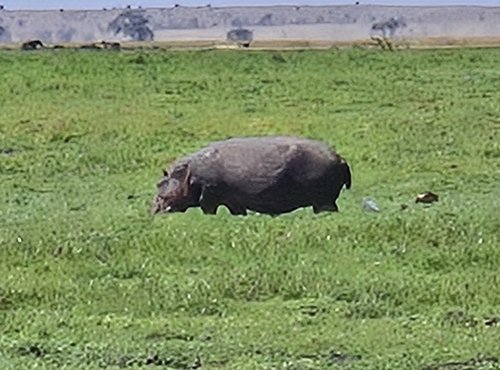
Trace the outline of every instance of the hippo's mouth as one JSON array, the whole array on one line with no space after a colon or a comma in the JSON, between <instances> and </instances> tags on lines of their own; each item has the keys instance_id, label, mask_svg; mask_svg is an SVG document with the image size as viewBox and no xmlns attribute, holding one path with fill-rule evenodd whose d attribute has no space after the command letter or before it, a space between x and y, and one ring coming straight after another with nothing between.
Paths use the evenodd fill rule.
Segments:
<instances>
[{"instance_id":1,"label":"hippo's mouth","mask_svg":"<svg viewBox=\"0 0 500 370\"><path fill-rule=\"evenodd\" d=\"M168 206L161 210L160 211L159 213L169 213L173 211L172 206L168 205L170 206Z\"/></svg>"},{"instance_id":2,"label":"hippo's mouth","mask_svg":"<svg viewBox=\"0 0 500 370\"><path fill-rule=\"evenodd\" d=\"M159 214L168 213L172 212L172 207L170 206L168 206L164 208L158 205L154 205L151 209L151 213L154 214Z\"/></svg>"},{"instance_id":3,"label":"hippo's mouth","mask_svg":"<svg viewBox=\"0 0 500 370\"><path fill-rule=\"evenodd\" d=\"M151 205L150 211L153 215L155 214L166 213L171 211L172 207L171 205L165 206L165 202L160 199L156 198L157 199L154 199Z\"/></svg>"},{"instance_id":4,"label":"hippo's mouth","mask_svg":"<svg viewBox=\"0 0 500 370\"><path fill-rule=\"evenodd\" d=\"M183 213L187 211L188 207L174 207L173 205L169 205L165 207L164 207L157 203L156 202L151 209L151 213L154 215L156 214L175 213L180 212L178 213Z\"/></svg>"}]
</instances>

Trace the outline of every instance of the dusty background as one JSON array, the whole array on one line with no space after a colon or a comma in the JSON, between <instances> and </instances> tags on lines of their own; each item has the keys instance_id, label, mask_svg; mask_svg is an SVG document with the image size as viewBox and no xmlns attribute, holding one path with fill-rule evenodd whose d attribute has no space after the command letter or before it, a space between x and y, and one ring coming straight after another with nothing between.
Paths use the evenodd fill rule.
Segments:
<instances>
[{"instance_id":1,"label":"dusty background","mask_svg":"<svg viewBox=\"0 0 500 370\"><path fill-rule=\"evenodd\" d=\"M9 44L38 39L47 44L92 42L104 40L109 41L163 41L178 42L197 41L226 42L229 32L243 39L250 37L257 43L274 41L289 42L295 41L328 42L355 42L369 39L375 34L390 36L394 39L417 43L424 40L466 40L500 41L500 7L455 6L451 7L411 7L350 5L321 7L316 6L242 7L184 7L144 9L118 9L83 11L18 11L0 10L0 43ZM250 32L240 33L242 29Z\"/></svg>"}]
</instances>

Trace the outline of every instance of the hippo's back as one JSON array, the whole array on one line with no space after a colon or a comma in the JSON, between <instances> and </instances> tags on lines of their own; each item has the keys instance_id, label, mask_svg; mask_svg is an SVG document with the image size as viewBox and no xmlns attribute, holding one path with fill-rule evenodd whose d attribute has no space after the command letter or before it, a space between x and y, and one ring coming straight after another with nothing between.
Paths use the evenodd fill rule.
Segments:
<instances>
[{"instance_id":1,"label":"hippo's back","mask_svg":"<svg viewBox=\"0 0 500 370\"><path fill-rule=\"evenodd\" d=\"M270 137L258 137L236 138L215 142L191 156L189 160L192 168L193 174L204 182L215 185L223 184L228 187L249 194L257 194L275 185L285 177L290 180L301 183L306 183L325 176L326 172L341 159L325 143L302 138L283 136L272 136Z\"/></svg>"}]
</instances>

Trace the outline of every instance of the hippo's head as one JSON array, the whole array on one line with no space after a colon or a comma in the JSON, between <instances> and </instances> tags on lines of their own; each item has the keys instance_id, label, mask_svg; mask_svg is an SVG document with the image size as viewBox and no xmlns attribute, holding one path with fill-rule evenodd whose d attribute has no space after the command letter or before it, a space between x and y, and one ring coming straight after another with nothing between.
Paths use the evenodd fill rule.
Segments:
<instances>
[{"instance_id":1,"label":"hippo's head","mask_svg":"<svg viewBox=\"0 0 500 370\"><path fill-rule=\"evenodd\" d=\"M165 169L163 176L157 184L157 194L153 200L151 207L151 213L154 214L161 213L184 212L190 207L197 205L191 187L191 176L188 164L184 164L174 168L170 174Z\"/></svg>"}]
</instances>

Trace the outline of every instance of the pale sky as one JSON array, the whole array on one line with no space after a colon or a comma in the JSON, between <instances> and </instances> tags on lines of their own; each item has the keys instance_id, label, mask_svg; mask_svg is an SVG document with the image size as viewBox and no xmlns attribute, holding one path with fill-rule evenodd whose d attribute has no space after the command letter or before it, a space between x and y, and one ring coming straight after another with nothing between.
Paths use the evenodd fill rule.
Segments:
<instances>
[{"instance_id":1,"label":"pale sky","mask_svg":"<svg viewBox=\"0 0 500 370\"><path fill-rule=\"evenodd\" d=\"M4 5L5 9L13 10L18 9L96 9L118 7L123 8L130 4L134 8L138 6L147 7L171 7L175 4L186 6L203 6L209 4L213 6L266 5L332 5L353 4L356 0L246 0L89 0L85 1L63 0L48 0L44 1L34 0L0 0L0 4ZM500 0L358 0L362 4L404 5L471 5L500 6Z\"/></svg>"}]
</instances>

